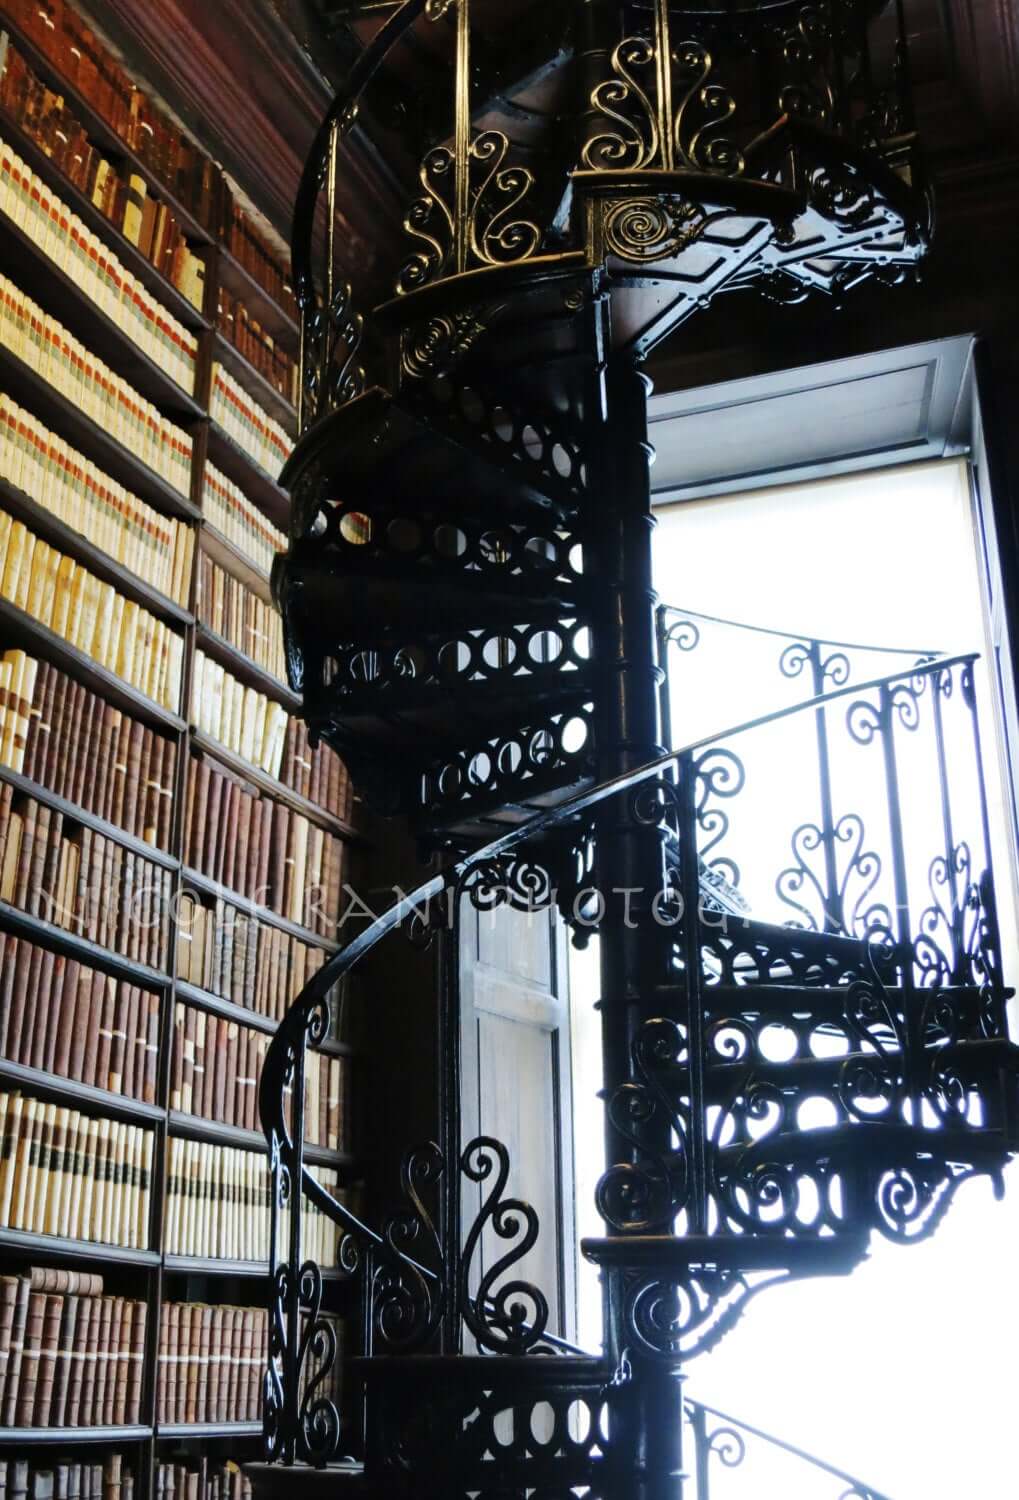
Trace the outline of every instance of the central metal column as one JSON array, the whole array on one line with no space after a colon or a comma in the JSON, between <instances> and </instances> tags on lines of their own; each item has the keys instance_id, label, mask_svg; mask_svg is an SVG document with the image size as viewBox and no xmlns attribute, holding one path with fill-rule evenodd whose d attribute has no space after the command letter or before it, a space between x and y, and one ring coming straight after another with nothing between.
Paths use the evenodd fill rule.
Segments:
<instances>
[{"instance_id":1,"label":"central metal column","mask_svg":"<svg viewBox=\"0 0 1019 1500\"><path fill-rule=\"evenodd\" d=\"M631 359L610 359L605 372L605 417L600 448L602 478L584 567L596 576L600 605L591 636L599 678L598 781L606 780L662 754L658 696L660 673L657 658L651 552L650 465L654 455L647 438L647 398L651 384ZM655 920L655 898L664 886L663 834L657 823L638 818L631 798L613 798L598 812L596 872L604 913L600 927L601 1013L605 1099L634 1076L633 1045L642 1024L654 1016L657 989L666 982L671 932ZM619 1492L640 1500L679 1500L682 1490L682 1402L679 1369L644 1365L637 1379L618 1388L614 1398L610 1447L619 1471ZM623 1298L605 1291L605 1336L608 1349L616 1360L630 1344L623 1323ZM606 1120L607 1163L633 1161L636 1149ZM648 1127L662 1138L647 1141L669 1150L669 1126L664 1120ZM656 1233L670 1232L668 1224L655 1224Z\"/></svg>"}]
</instances>

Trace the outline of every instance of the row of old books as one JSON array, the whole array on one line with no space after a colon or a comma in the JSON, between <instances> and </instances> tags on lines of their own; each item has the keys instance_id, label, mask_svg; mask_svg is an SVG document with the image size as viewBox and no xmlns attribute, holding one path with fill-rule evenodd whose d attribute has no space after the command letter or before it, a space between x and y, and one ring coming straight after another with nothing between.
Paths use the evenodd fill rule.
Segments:
<instances>
[{"instance_id":1,"label":"row of old books","mask_svg":"<svg viewBox=\"0 0 1019 1500\"><path fill-rule=\"evenodd\" d=\"M275 608L214 562L209 555L202 553L199 558L196 604L197 619L278 680L285 683L286 673L281 616Z\"/></svg>"},{"instance_id":2,"label":"row of old books","mask_svg":"<svg viewBox=\"0 0 1019 1500\"><path fill-rule=\"evenodd\" d=\"M344 875L345 843L286 806L262 795L207 759L191 759L188 766L188 795L183 844L185 864L257 905L266 907L323 936L334 938Z\"/></svg>"},{"instance_id":3,"label":"row of old books","mask_svg":"<svg viewBox=\"0 0 1019 1500\"><path fill-rule=\"evenodd\" d=\"M134 1500L135 1476L129 1462L119 1453L109 1453L97 1462L81 1459L66 1460L18 1459L8 1462L0 1460L0 1500Z\"/></svg>"},{"instance_id":4,"label":"row of old books","mask_svg":"<svg viewBox=\"0 0 1019 1500\"><path fill-rule=\"evenodd\" d=\"M92 660L171 712L179 711L183 663L183 639L153 615L41 539L5 511L0 511L0 595Z\"/></svg>"},{"instance_id":5,"label":"row of old books","mask_svg":"<svg viewBox=\"0 0 1019 1500\"><path fill-rule=\"evenodd\" d=\"M203 492L202 507L205 518L261 573L268 577L276 554L286 548L286 537L268 521L259 509L246 497L241 489L217 470L214 465L206 462L203 475Z\"/></svg>"},{"instance_id":6,"label":"row of old books","mask_svg":"<svg viewBox=\"0 0 1019 1500\"><path fill-rule=\"evenodd\" d=\"M149 1242L149 1208L154 1137L152 1131L126 1123L88 1116L69 1108L13 1093L1 1093L0 1098L0 1227L34 1233L55 1235L135 1249L146 1248Z\"/></svg>"},{"instance_id":7,"label":"row of old books","mask_svg":"<svg viewBox=\"0 0 1019 1500\"><path fill-rule=\"evenodd\" d=\"M345 766L333 749L322 743L312 749L307 728L303 721L291 716L288 720L282 764L279 773L279 780L298 794L342 820L350 819L352 802L352 786Z\"/></svg>"},{"instance_id":8,"label":"row of old books","mask_svg":"<svg viewBox=\"0 0 1019 1500\"><path fill-rule=\"evenodd\" d=\"M170 1085L170 1109L254 1131L259 1126L257 1093L262 1064L271 1040L269 1035L177 1001L175 1008L173 1058ZM347 1149L346 1059L309 1051L305 1059L306 1091L304 1139L309 1143L341 1151Z\"/></svg>"},{"instance_id":9,"label":"row of old books","mask_svg":"<svg viewBox=\"0 0 1019 1500\"><path fill-rule=\"evenodd\" d=\"M230 221L232 196L221 170L207 155L187 139L156 102L134 84L108 48L83 21L72 5L60 0L9 0L5 10L49 59L58 73L132 150L150 172L172 192L211 234L221 234Z\"/></svg>"},{"instance_id":10,"label":"row of old books","mask_svg":"<svg viewBox=\"0 0 1019 1500\"><path fill-rule=\"evenodd\" d=\"M287 259L276 250L251 217L235 203L232 203L224 239L234 257L291 319L297 321L298 311Z\"/></svg>"},{"instance_id":11,"label":"row of old books","mask_svg":"<svg viewBox=\"0 0 1019 1500\"><path fill-rule=\"evenodd\" d=\"M287 715L283 707L255 689L244 685L203 652L196 649L192 672L191 718L195 725L244 760L273 776L278 776L282 761L286 735Z\"/></svg>"},{"instance_id":12,"label":"row of old books","mask_svg":"<svg viewBox=\"0 0 1019 1500\"><path fill-rule=\"evenodd\" d=\"M184 1459L177 1461L161 1462L156 1466L155 1481L155 1500L252 1500L252 1484L238 1463L232 1460L211 1460L204 1465L192 1459Z\"/></svg>"},{"instance_id":13,"label":"row of old books","mask_svg":"<svg viewBox=\"0 0 1019 1500\"><path fill-rule=\"evenodd\" d=\"M54 433L5 393L0 392L0 472L5 480L137 576L179 604L187 606L195 532L186 522L162 515L101 471L96 465Z\"/></svg>"},{"instance_id":14,"label":"row of old books","mask_svg":"<svg viewBox=\"0 0 1019 1500\"><path fill-rule=\"evenodd\" d=\"M293 447L293 440L283 427L266 413L219 363L213 363L209 415L261 469L275 477L286 461Z\"/></svg>"},{"instance_id":15,"label":"row of old books","mask_svg":"<svg viewBox=\"0 0 1019 1500\"><path fill-rule=\"evenodd\" d=\"M168 1140L164 1249L167 1254L238 1261L260 1261L266 1259L270 1234L271 1183L265 1152L230 1147L173 1136ZM335 1266L338 1228L306 1197L302 1207L303 1256L326 1266ZM328 1192L336 1191L339 1177L334 1169L316 1167L316 1178ZM285 1226L290 1209L280 1209L281 1221Z\"/></svg>"},{"instance_id":16,"label":"row of old books","mask_svg":"<svg viewBox=\"0 0 1019 1500\"><path fill-rule=\"evenodd\" d=\"M5 276L0 276L0 342L19 360L184 497L190 490L192 443L190 435L161 415L158 410Z\"/></svg>"},{"instance_id":17,"label":"row of old books","mask_svg":"<svg viewBox=\"0 0 1019 1500\"><path fill-rule=\"evenodd\" d=\"M118 710L52 665L13 649L0 656L0 762L52 792L161 849L169 848L176 760L176 742Z\"/></svg>"},{"instance_id":18,"label":"row of old books","mask_svg":"<svg viewBox=\"0 0 1019 1500\"><path fill-rule=\"evenodd\" d=\"M251 315L243 302L233 297L224 289L220 289L217 313L217 328L264 377L275 390L292 404L296 404L297 393L298 367L293 356L280 347L258 320Z\"/></svg>"},{"instance_id":19,"label":"row of old books","mask_svg":"<svg viewBox=\"0 0 1019 1500\"><path fill-rule=\"evenodd\" d=\"M0 1276L0 1367L2 1371L2 1418L4 1426L65 1427L132 1424L140 1420L147 1307L143 1301L103 1294L103 1277L71 1271L33 1268L25 1276Z\"/></svg>"},{"instance_id":20,"label":"row of old books","mask_svg":"<svg viewBox=\"0 0 1019 1500\"><path fill-rule=\"evenodd\" d=\"M172 1302L163 1305L158 1347L157 1418L159 1425L258 1421L267 1347L267 1316L264 1308Z\"/></svg>"},{"instance_id":21,"label":"row of old books","mask_svg":"<svg viewBox=\"0 0 1019 1500\"><path fill-rule=\"evenodd\" d=\"M162 306L103 242L28 166L9 143L0 139L0 212L19 228L142 352L168 374L185 392L195 392L197 338Z\"/></svg>"},{"instance_id":22,"label":"row of old books","mask_svg":"<svg viewBox=\"0 0 1019 1500\"><path fill-rule=\"evenodd\" d=\"M195 893L184 890L177 905L177 978L274 1020L280 1020L289 1004L325 962L327 953L220 899L207 906Z\"/></svg>"},{"instance_id":23,"label":"row of old books","mask_svg":"<svg viewBox=\"0 0 1019 1500\"><path fill-rule=\"evenodd\" d=\"M44 153L66 180L111 222L199 312L204 302L205 263L188 245L179 221L165 202L149 190L145 178L102 150L91 139L62 93L50 88L32 68L14 43L9 40L0 68L0 106Z\"/></svg>"},{"instance_id":24,"label":"row of old books","mask_svg":"<svg viewBox=\"0 0 1019 1500\"><path fill-rule=\"evenodd\" d=\"M249 274L292 318L297 315L285 257L277 251L248 215L236 205L221 168L184 136L156 103L130 80L108 49L64 0L12 0L4 9L52 61L57 71L116 132L157 180L165 185L209 232L224 241Z\"/></svg>"},{"instance_id":25,"label":"row of old books","mask_svg":"<svg viewBox=\"0 0 1019 1500\"><path fill-rule=\"evenodd\" d=\"M78 825L61 813L13 791L9 783L0 787L0 901L137 962L162 971L167 957L174 888L173 873L87 826Z\"/></svg>"},{"instance_id":26,"label":"row of old books","mask_svg":"<svg viewBox=\"0 0 1019 1500\"><path fill-rule=\"evenodd\" d=\"M155 1103L157 1089L160 1005L159 996L12 934L0 935L0 1055L12 1062L145 1102Z\"/></svg>"}]
</instances>

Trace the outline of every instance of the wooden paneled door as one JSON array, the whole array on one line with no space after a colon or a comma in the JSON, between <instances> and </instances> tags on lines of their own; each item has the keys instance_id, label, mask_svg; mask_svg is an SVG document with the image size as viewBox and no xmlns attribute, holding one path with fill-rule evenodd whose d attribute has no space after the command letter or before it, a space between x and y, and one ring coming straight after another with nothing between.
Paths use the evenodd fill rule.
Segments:
<instances>
[{"instance_id":1,"label":"wooden paneled door","mask_svg":"<svg viewBox=\"0 0 1019 1500\"><path fill-rule=\"evenodd\" d=\"M568 967L564 927L556 911L519 912L504 906L493 912L477 912L466 899L462 908L460 953L463 1141L483 1133L504 1142L511 1156L507 1193L532 1204L539 1216L540 1232L536 1245L506 1275L538 1285L549 1301L549 1331L573 1340L576 1326L576 1286ZM479 1211L490 1184L465 1183L462 1207L465 1233ZM510 1244L487 1227L481 1246L481 1274L508 1250Z\"/></svg>"}]
</instances>

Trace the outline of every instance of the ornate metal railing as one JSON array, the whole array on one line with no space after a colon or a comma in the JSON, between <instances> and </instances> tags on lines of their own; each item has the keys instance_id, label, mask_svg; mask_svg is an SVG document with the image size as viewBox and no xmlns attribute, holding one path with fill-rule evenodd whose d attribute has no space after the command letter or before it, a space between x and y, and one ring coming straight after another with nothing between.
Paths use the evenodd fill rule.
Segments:
<instances>
[{"instance_id":1,"label":"ornate metal railing","mask_svg":"<svg viewBox=\"0 0 1019 1500\"><path fill-rule=\"evenodd\" d=\"M398 50L448 57L450 90L425 127L415 110L405 110L407 143L419 161L414 193L403 214L404 254L393 267L395 297L407 301L465 276L514 270L564 277L610 258L637 274L703 243L725 274L694 269L696 286L682 317L722 288L758 283L772 300L796 303L818 289L837 296L869 275L896 282L919 257L928 231L909 195L918 180L901 0L889 28L871 28L880 6L865 0L776 0L767 4L686 7L660 0L642 7L551 5L545 18L550 52L562 72L576 130L558 130L535 157L502 129L474 124L488 109L477 53L508 42L473 0L393 0L381 28L363 49L313 143L297 196L293 232L294 285L302 313L300 415L302 428L363 391L366 378L360 359L363 324L337 262L336 182L340 156L373 80ZM456 363L483 333L494 287L480 286L437 314L434 301L408 315L398 352L403 374L413 380ZM782 219L764 269L753 256L726 254L726 219L761 216ZM852 247L847 265L829 263L843 241ZM326 195L325 234L321 235L320 197ZM809 208L810 221L801 232L794 221ZM577 288L563 289L579 308Z\"/></svg>"},{"instance_id":2,"label":"ornate metal railing","mask_svg":"<svg viewBox=\"0 0 1019 1500\"><path fill-rule=\"evenodd\" d=\"M267 1447L272 1458L325 1461L339 1451L339 1415L322 1388L337 1352L332 1328L321 1319L322 1271L303 1259L301 1212L290 1210L284 1239L280 1215L307 1200L338 1226L338 1265L363 1276L368 1352L458 1349L465 1329L480 1351L516 1356L556 1350L543 1293L513 1278L512 1268L538 1235L534 1210L508 1194L509 1159L501 1143L484 1137L444 1153L431 1143L408 1154L403 1171L404 1209L375 1231L322 1187L303 1157L304 1054L329 1032L329 993L384 937L401 929L415 941L455 925L463 898L483 909L506 903L531 912L557 900L574 927L597 929L599 892L585 881L593 815L615 798L622 821L660 830L661 886L648 907L672 948L676 995L658 991L659 1012L633 1035L634 1078L610 1094L606 1109L626 1154L610 1164L599 1187L599 1211L618 1238L585 1247L614 1277L612 1255L653 1232L696 1261L622 1282L631 1359L687 1357L716 1341L754 1291L782 1275L849 1268L873 1228L898 1241L921 1237L937 1225L957 1184L978 1170L998 1176L1015 1125L972 655L927 661L891 675L841 687L684 747L573 798L438 873L394 905L329 961L294 1003L271 1044L260 1086L260 1111L270 1153L273 1204L270 1253L273 1299L265 1403ZM753 807L793 809L820 789L813 721L819 706L845 729L837 753L830 740L829 821L796 823L789 865L772 827L753 825ZM774 914L753 888L743 913L721 913L705 896L704 870L739 889L737 811L747 813L754 861L775 857ZM839 812L838 787L862 784L846 755L875 762L870 785L879 818L867 833L859 812ZM489 1189L478 1222L450 1238L448 1205L466 1179ZM574 849L577 874L571 890L555 889L541 859L552 843ZM506 1252L472 1284L484 1230L508 1242ZM751 1234L759 1244L749 1262L725 1269ZM834 855L834 884L811 862ZM790 749L800 733L802 761Z\"/></svg>"},{"instance_id":3,"label":"ornate metal railing","mask_svg":"<svg viewBox=\"0 0 1019 1500\"><path fill-rule=\"evenodd\" d=\"M762 1495L776 1496L793 1494L806 1500L890 1500L887 1496L859 1478L782 1439L706 1405L692 1401L685 1402L685 1415L692 1441L692 1477L694 1485L690 1500L711 1500L713 1493L731 1500L758 1500ZM716 1482L723 1473L726 1481L722 1486ZM763 1474L762 1456L769 1469Z\"/></svg>"}]
</instances>

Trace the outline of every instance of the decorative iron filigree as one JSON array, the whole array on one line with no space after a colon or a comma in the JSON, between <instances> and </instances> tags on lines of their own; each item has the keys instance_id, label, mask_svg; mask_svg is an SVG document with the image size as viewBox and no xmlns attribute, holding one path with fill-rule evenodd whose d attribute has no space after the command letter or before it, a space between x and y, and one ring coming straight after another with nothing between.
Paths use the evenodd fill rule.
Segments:
<instances>
[{"instance_id":1,"label":"decorative iron filigree","mask_svg":"<svg viewBox=\"0 0 1019 1500\"><path fill-rule=\"evenodd\" d=\"M334 293L328 304L315 306L305 317L303 346L304 362L302 374L304 395L301 421L307 427L327 412L343 405L364 392L366 383L365 370L358 360L364 329L363 317L354 310L350 285L344 283Z\"/></svg>"},{"instance_id":2,"label":"decorative iron filigree","mask_svg":"<svg viewBox=\"0 0 1019 1500\"><path fill-rule=\"evenodd\" d=\"M524 1355L541 1341L548 1323L549 1305L540 1289L520 1279L501 1280L505 1273L526 1255L537 1241L539 1227L535 1209L521 1200L503 1197L509 1176L509 1153L500 1141L481 1135L468 1144L461 1156L460 1170L464 1179L483 1185L495 1174L495 1180L465 1239L460 1270L460 1295L463 1320L480 1346L495 1353ZM510 1249L481 1273L473 1298L469 1292L473 1263L486 1227L502 1240L518 1240Z\"/></svg>"},{"instance_id":3,"label":"decorative iron filigree","mask_svg":"<svg viewBox=\"0 0 1019 1500\"><path fill-rule=\"evenodd\" d=\"M689 1171L686 1143L689 1129L689 1112L668 1082L677 1069L689 1067L686 1038L679 1024L668 1018L656 1018L643 1023L631 1047L638 1081L623 1083L610 1095L607 1108L609 1122L618 1135L634 1149L635 1160L612 1164L597 1184L596 1200L599 1213L614 1228L631 1232L668 1229L687 1202Z\"/></svg>"},{"instance_id":4,"label":"decorative iron filigree","mask_svg":"<svg viewBox=\"0 0 1019 1500\"><path fill-rule=\"evenodd\" d=\"M709 222L702 209L696 204L675 195L656 198L629 199L612 204L605 209L604 230L607 250L625 260L648 263L675 255L699 239Z\"/></svg>"},{"instance_id":5,"label":"decorative iron filigree","mask_svg":"<svg viewBox=\"0 0 1019 1500\"><path fill-rule=\"evenodd\" d=\"M748 1300L764 1287L788 1279L787 1271L742 1273L723 1266L708 1264L691 1266L685 1273L631 1278L625 1290L624 1323L630 1357L674 1367L711 1349L738 1321Z\"/></svg>"},{"instance_id":6,"label":"decorative iron filigree","mask_svg":"<svg viewBox=\"0 0 1019 1500\"><path fill-rule=\"evenodd\" d=\"M509 138L501 131L487 130L475 135L468 146L467 161L459 168L467 174L467 222L460 222L456 215L455 184L458 167L455 153L445 145L431 149L424 157L418 176L424 192L411 204L404 221L405 232L421 246L406 261L397 278L396 291L403 295L459 267L512 265L531 257L540 246L541 232L535 221L515 215L535 182L530 169L507 162L510 149Z\"/></svg>"}]
</instances>

